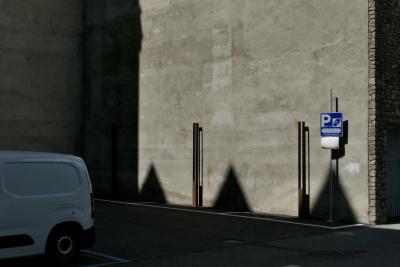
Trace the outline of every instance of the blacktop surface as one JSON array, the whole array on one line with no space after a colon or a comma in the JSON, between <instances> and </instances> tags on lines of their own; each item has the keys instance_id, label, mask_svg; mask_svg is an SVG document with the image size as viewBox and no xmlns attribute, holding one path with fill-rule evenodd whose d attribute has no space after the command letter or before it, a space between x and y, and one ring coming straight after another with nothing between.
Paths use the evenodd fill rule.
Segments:
<instances>
[{"instance_id":1,"label":"blacktop surface","mask_svg":"<svg viewBox=\"0 0 400 267\"><path fill-rule=\"evenodd\" d=\"M102 200L96 200L96 211L97 243L88 250L81 251L81 255L77 262L63 266L68 267L76 266L85 267L108 266L277 266L283 267L308 266L400 266L400 224L392 224L377 226L309 220L304 220L283 216L236 212L230 212L160 204ZM0 266L50 266L43 257L33 257L0 261Z\"/></svg>"}]
</instances>

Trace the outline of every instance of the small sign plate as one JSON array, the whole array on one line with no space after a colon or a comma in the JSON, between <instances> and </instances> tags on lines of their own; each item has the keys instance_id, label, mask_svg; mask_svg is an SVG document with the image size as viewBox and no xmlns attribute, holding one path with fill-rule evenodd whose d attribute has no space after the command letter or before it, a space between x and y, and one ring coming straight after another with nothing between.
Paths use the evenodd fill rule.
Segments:
<instances>
[{"instance_id":1,"label":"small sign plate","mask_svg":"<svg viewBox=\"0 0 400 267\"><path fill-rule=\"evenodd\" d=\"M334 137L342 137L343 135L342 127L343 123L342 114L341 112L333 112L331 113L320 113L320 133L321 137L325 137L329 136Z\"/></svg>"}]
</instances>

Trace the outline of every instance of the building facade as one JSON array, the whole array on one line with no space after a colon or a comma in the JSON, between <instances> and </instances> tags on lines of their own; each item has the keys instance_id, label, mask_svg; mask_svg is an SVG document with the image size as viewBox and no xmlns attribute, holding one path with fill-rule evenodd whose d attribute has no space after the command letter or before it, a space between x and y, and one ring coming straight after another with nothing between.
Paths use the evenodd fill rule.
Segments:
<instances>
[{"instance_id":1,"label":"building facade","mask_svg":"<svg viewBox=\"0 0 400 267\"><path fill-rule=\"evenodd\" d=\"M83 156L89 166L95 191L100 196L191 205L192 199L193 145L192 123L200 123L203 129L203 175L204 205L224 209L240 210L297 216L298 209L298 121L304 121L309 129L310 163L310 208L312 217L327 218L329 214L330 184L330 151L320 148L319 113L328 111L328 95L330 88L338 99L338 111L343 112L346 128L342 149L334 154L334 219L384 224L391 217L400 216L397 212L400 190L397 186L397 142L400 95L397 91L399 86L399 1L369 0L301 0L297 1L265 0L248 1L236 0L99 0L75 1L47 0L31 9L35 1L26 1L22 4L1 4L3 12L0 31L6 36L1 53L2 60L0 72L6 77L0 84L4 103L0 118L7 126L0 144L3 149L29 149L75 153ZM25 21L15 25L11 19L28 14Z\"/></svg>"}]
</instances>

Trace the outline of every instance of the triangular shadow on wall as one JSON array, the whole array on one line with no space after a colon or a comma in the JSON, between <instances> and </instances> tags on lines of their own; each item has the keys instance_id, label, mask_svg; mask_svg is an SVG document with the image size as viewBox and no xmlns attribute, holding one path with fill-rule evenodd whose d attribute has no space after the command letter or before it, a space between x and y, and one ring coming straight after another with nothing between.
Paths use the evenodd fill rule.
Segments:
<instances>
[{"instance_id":1,"label":"triangular shadow on wall","mask_svg":"<svg viewBox=\"0 0 400 267\"><path fill-rule=\"evenodd\" d=\"M156 202L161 203L165 203L167 202L164 191L163 190L161 185L160 180L155 167L153 164L151 164L140 194L140 200L143 201Z\"/></svg>"},{"instance_id":2,"label":"triangular shadow on wall","mask_svg":"<svg viewBox=\"0 0 400 267\"><path fill-rule=\"evenodd\" d=\"M237 211L246 212L251 210L248 203L246 198L238 181L238 177L233 167L230 167L227 174L225 181L220 191L217 199L214 204L214 208L222 210Z\"/></svg>"},{"instance_id":3,"label":"triangular shadow on wall","mask_svg":"<svg viewBox=\"0 0 400 267\"><path fill-rule=\"evenodd\" d=\"M356 219L353 209L350 204L341 184L334 171L333 178L333 220L338 221L349 221L354 222ZM321 219L328 219L330 210L330 182L329 169L325 178L325 183L317 198L317 199L311 210L311 217Z\"/></svg>"}]
</instances>

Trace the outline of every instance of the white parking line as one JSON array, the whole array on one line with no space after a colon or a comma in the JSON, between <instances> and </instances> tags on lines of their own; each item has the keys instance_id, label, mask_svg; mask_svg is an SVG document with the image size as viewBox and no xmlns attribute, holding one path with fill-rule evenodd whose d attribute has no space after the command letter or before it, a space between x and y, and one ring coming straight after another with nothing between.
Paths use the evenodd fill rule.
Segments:
<instances>
[{"instance_id":1,"label":"white parking line","mask_svg":"<svg viewBox=\"0 0 400 267\"><path fill-rule=\"evenodd\" d=\"M183 211L195 213L209 214L222 216L242 218L255 220L266 221L277 222L289 224L299 225L303 226L319 228L331 230L336 230L350 228L355 227L366 226L363 224L356 224L340 226L334 226L334 227L322 225L313 224L296 222L289 221L277 219L248 216L230 213L224 213L208 211L200 210L196 210L184 208L178 208L156 205L144 204L140 203L128 202L117 201L102 199L96 199L94 200L98 201L112 203L136 206L148 207L161 209L172 210Z\"/></svg>"},{"instance_id":2,"label":"white parking line","mask_svg":"<svg viewBox=\"0 0 400 267\"><path fill-rule=\"evenodd\" d=\"M125 259L119 258L105 254L98 252L90 250L81 250L81 252L82 252L89 255L95 256L108 260L108 262L98 263L100 264L85 265L81 267L94 267L105 266L113 264L122 264L129 263L130 261Z\"/></svg>"},{"instance_id":3,"label":"white parking line","mask_svg":"<svg viewBox=\"0 0 400 267\"><path fill-rule=\"evenodd\" d=\"M106 262L108 263L103 263L91 265L85 265L81 267L93 267L106 266L114 264L121 264L117 262Z\"/></svg>"}]
</instances>

